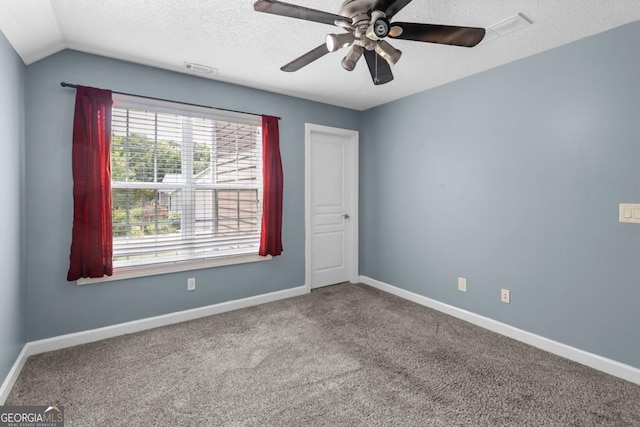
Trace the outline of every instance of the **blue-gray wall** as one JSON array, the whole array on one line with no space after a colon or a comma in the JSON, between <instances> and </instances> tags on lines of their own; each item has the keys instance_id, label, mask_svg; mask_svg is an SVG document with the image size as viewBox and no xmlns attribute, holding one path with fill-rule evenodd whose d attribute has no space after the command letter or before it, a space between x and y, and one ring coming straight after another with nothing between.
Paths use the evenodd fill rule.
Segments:
<instances>
[{"instance_id":1,"label":"blue-gray wall","mask_svg":"<svg viewBox=\"0 0 640 427\"><path fill-rule=\"evenodd\" d=\"M25 65L0 31L0 103L0 144L1 148L0 163L0 181L2 188L2 201L0 211L0 223L2 227L2 237L0 243L0 384L4 380L25 342L24 320L25 316L25 296L23 283L23 266L22 262L24 226L22 219L23 196L21 191L24 184L23 170L24 140L24 113Z\"/></svg>"},{"instance_id":2,"label":"blue-gray wall","mask_svg":"<svg viewBox=\"0 0 640 427\"><path fill-rule=\"evenodd\" d=\"M640 23L635 23L364 112L361 123L361 185L360 273L457 307L483 315L551 339L640 368L640 226L618 223L618 203L640 203L640 48ZM511 288L511 305L499 302L500 288ZM468 293L457 292L457 277L468 278Z\"/></svg>"},{"instance_id":3,"label":"blue-gray wall","mask_svg":"<svg viewBox=\"0 0 640 427\"><path fill-rule=\"evenodd\" d=\"M27 181L26 198L27 244L28 340L34 340L232 300L304 285L304 123L308 122L357 130L360 114L355 111L119 61L72 51L64 51L27 67L26 119L27 125ZM75 91L59 87L62 81L195 103L280 116L280 144L285 175L284 190L283 235L284 254L270 261L81 286L66 281L73 214L72 202L71 143ZM197 277L197 291L186 292L187 277Z\"/></svg>"}]
</instances>

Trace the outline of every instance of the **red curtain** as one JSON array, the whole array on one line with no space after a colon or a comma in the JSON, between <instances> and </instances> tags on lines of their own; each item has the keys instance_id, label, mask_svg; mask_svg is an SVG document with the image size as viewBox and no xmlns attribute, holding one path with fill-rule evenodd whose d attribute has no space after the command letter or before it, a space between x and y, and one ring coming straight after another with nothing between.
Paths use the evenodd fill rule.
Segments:
<instances>
[{"instance_id":1,"label":"red curtain","mask_svg":"<svg viewBox=\"0 0 640 427\"><path fill-rule=\"evenodd\" d=\"M278 117L262 116L263 178L263 206L261 236L259 255L264 256L269 255L276 256L281 254L283 250L281 237L282 229L283 187L283 174L279 144L279 136Z\"/></svg>"},{"instance_id":2,"label":"red curtain","mask_svg":"<svg viewBox=\"0 0 640 427\"><path fill-rule=\"evenodd\" d=\"M112 257L111 183L110 158L112 93L107 90L78 86L76 94L75 114L74 118L72 154L74 210L70 265L67 280L73 281L83 277L91 278L109 276L113 274Z\"/></svg>"}]
</instances>

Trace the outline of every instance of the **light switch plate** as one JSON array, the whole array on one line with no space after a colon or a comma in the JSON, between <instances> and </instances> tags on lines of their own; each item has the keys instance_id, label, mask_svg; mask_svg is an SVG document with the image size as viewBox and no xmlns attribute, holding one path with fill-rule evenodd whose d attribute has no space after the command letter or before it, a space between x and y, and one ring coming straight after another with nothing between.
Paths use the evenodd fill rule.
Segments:
<instances>
[{"instance_id":1,"label":"light switch plate","mask_svg":"<svg viewBox=\"0 0 640 427\"><path fill-rule=\"evenodd\" d=\"M621 203L619 206L619 222L626 223L636 223L640 224L640 204Z\"/></svg>"}]
</instances>

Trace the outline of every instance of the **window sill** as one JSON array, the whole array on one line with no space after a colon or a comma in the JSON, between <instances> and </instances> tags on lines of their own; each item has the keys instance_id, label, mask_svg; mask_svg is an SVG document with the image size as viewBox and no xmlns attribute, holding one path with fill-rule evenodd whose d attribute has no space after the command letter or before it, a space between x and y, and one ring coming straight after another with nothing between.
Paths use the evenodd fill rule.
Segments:
<instances>
[{"instance_id":1,"label":"window sill","mask_svg":"<svg viewBox=\"0 0 640 427\"><path fill-rule=\"evenodd\" d=\"M172 273L216 267L247 263L265 261L272 259L270 255L263 257L256 254L248 254L244 255L239 255L200 260L188 261L176 263L148 265L143 266L114 268L114 274L111 276L105 276L101 278L82 278L76 281L76 285L82 285L122 280L149 276Z\"/></svg>"}]
</instances>

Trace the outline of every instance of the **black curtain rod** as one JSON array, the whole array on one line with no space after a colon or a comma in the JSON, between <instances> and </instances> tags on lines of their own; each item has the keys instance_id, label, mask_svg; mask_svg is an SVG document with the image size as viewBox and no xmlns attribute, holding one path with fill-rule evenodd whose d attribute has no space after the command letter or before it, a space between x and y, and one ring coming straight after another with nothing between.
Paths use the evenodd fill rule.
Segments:
<instances>
[{"instance_id":1,"label":"black curtain rod","mask_svg":"<svg viewBox=\"0 0 640 427\"><path fill-rule=\"evenodd\" d=\"M204 108L215 109L230 112L252 115L257 116L263 116L259 114L247 112L242 111L210 106L185 102L166 99L135 94L117 91L112 91L112 93L137 97L147 99L160 101L164 101L176 103L184 105L200 107ZM74 89L79 86L76 84L62 82L59 84L63 87L74 88ZM277 117L279 121L282 118Z\"/></svg>"}]
</instances>

